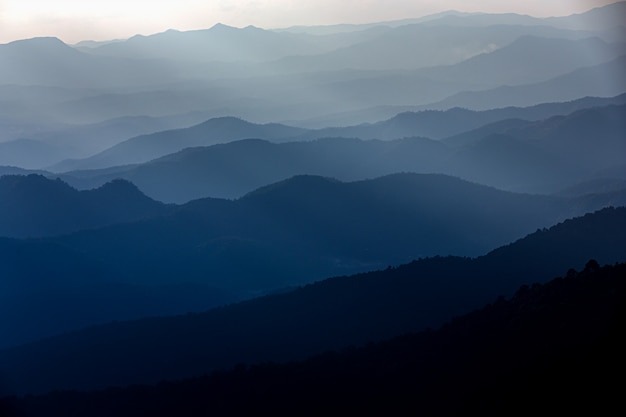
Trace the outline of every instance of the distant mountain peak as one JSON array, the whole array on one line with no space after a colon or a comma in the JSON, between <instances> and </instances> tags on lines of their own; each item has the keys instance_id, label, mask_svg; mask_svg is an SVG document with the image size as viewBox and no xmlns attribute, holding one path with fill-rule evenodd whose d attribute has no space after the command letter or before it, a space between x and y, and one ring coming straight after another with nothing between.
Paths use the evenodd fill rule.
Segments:
<instances>
[{"instance_id":1,"label":"distant mountain peak","mask_svg":"<svg viewBox=\"0 0 626 417\"><path fill-rule=\"evenodd\" d=\"M251 123L239 117L235 116L222 116L220 117L215 117L208 120L206 121L222 121L227 122L225 121L232 122L238 122Z\"/></svg>"},{"instance_id":2,"label":"distant mountain peak","mask_svg":"<svg viewBox=\"0 0 626 417\"><path fill-rule=\"evenodd\" d=\"M56 37L36 37L32 38L20 40L17 40L9 43L9 45L25 45L48 46L54 45L61 46L59 45L68 46L62 41Z\"/></svg>"},{"instance_id":3,"label":"distant mountain peak","mask_svg":"<svg viewBox=\"0 0 626 417\"><path fill-rule=\"evenodd\" d=\"M296 175L281 181L261 187L248 193L239 199L252 199L263 196L272 195L277 192L288 194L295 190L301 190L299 191L315 189L319 187L324 187L333 184L343 184L342 182L334 178L317 175L302 174L300 175Z\"/></svg>"},{"instance_id":4,"label":"distant mountain peak","mask_svg":"<svg viewBox=\"0 0 626 417\"><path fill-rule=\"evenodd\" d=\"M118 178L110 181L98 188L100 190L118 190L130 191L135 192L139 194L143 194L136 185L129 181L125 179Z\"/></svg>"},{"instance_id":5,"label":"distant mountain peak","mask_svg":"<svg viewBox=\"0 0 626 417\"><path fill-rule=\"evenodd\" d=\"M238 29L238 28L232 26L226 25L222 23L217 23L209 29L212 31L227 31L231 30Z\"/></svg>"},{"instance_id":6,"label":"distant mountain peak","mask_svg":"<svg viewBox=\"0 0 626 417\"><path fill-rule=\"evenodd\" d=\"M253 25L249 25L245 27L244 26L243 30L250 31L263 31L263 29Z\"/></svg>"},{"instance_id":7,"label":"distant mountain peak","mask_svg":"<svg viewBox=\"0 0 626 417\"><path fill-rule=\"evenodd\" d=\"M230 126L250 126L254 125L254 124L243 119L238 117L232 116L225 116L219 117L211 118L195 126L227 127Z\"/></svg>"},{"instance_id":8,"label":"distant mountain peak","mask_svg":"<svg viewBox=\"0 0 626 417\"><path fill-rule=\"evenodd\" d=\"M110 181L98 188L93 190L85 190L80 193L93 193L114 201L121 198L127 202L134 201L136 202L141 201L149 201L155 203L157 202L146 195L133 183L125 179L121 179L117 178Z\"/></svg>"},{"instance_id":9,"label":"distant mountain peak","mask_svg":"<svg viewBox=\"0 0 626 417\"><path fill-rule=\"evenodd\" d=\"M28 39L14 41L0 46L2 48L8 51L11 51L23 54L23 53L40 55L41 54L45 54L49 55L54 54L66 54L80 55L81 53L65 43L57 37L36 37Z\"/></svg>"}]
</instances>

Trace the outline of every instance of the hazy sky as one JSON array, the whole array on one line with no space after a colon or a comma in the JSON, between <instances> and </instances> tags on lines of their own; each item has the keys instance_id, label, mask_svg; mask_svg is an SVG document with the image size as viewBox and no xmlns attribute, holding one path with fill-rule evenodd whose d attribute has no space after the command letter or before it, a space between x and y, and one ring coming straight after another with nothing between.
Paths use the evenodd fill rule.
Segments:
<instances>
[{"instance_id":1,"label":"hazy sky","mask_svg":"<svg viewBox=\"0 0 626 417\"><path fill-rule=\"evenodd\" d=\"M0 0L0 43L39 36L56 36L68 43L89 39L100 40L129 37L135 34L151 34L172 28L182 30L209 28L218 22L239 27L250 25L266 28L273 28L300 25L347 23L360 23L417 17L445 10L476 11L500 13L511 12L541 16L556 16L582 12L594 7L616 2L616 0L526 0L520 1L498 0Z\"/></svg>"}]
</instances>

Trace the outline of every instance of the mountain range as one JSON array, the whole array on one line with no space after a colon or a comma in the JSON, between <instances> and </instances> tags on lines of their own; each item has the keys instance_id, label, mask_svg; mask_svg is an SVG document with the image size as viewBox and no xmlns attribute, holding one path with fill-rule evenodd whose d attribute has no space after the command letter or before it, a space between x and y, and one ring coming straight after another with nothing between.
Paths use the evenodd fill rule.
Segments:
<instances>
[{"instance_id":1,"label":"mountain range","mask_svg":"<svg viewBox=\"0 0 626 417\"><path fill-rule=\"evenodd\" d=\"M447 12L395 21L270 29L224 25L68 45L55 37L22 39L0 46L0 415L293 415L348 414L498 415L566 412L598 415L617 402L621 363L626 235L626 1L569 16L542 18L513 14Z\"/></svg>"},{"instance_id":2,"label":"mountain range","mask_svg":"<svg viewBox=\"0 0 626 417\"><path fill-rule=\"evenodd\" d=\"M369 180L343 183L333 179L313 176L299 176L258 189L237 200L199 199L183 205L166 207L143 196L130 184L118 181L91 192L79 192L58 180L48 180L40 176L2 178L13 186L14 204L5 208L5 219L17 219L29 212L28 221L4 221L15 236L33 235L33 225L42 225L39 235L48 235L45 239L4 240L1 254L4 267L3 294L16 302L6 302L1 308L5 317L13 317L4 323L3 346L11 345L82 326L88 316L101 320L136 316L192 311L199 305L206 308L312 282L329 276L356 273L403 263L421 257L440 255L475 256L554 223L604 207L625 204L624 191L568 198L511 193L441 175L396 174ZM147 291L161 291L172 286L181 288L180 296L159 305L137 300ZM97 210L76 211L76 207L96 207L102 195L107 195L106 207L113 207L112 213L123 213L114 225L104 226ZM183 311L185 288L205 288L192 296L189 309ZM49 216L42 208L41 196L56 204ZM77 221L86 218L93 229L75 231ZM20 317L20 332L13 329L15 317ZM114 291L101 288L128 287L117 295ZM75 317L66 314L73 309L82 313ZM49 318L44 324L38 319L43 313ZM61 299L66 308L57 310L59 304Z\"/></svg>"},{"instance_id":3,"label":"mountain range","mask_svg":"<svg viewBox=\"0 0 626 417\"><path fill-rule=\"evenodd\" d=\"M111 224L127 222L163 215L166 211L165 205L146 197L132 184L123 180L114 180L95 190L78 191L60 180L52 181L40 175L31 174L27 176L17 175L11 176L7 175L0 177L0 236L22 238L60 234L105 226Z\"/></svg>"},{"instance_id":4,"label":"mountain range","mask_svg":"<svg viewBox=\"0 0 626 417\"><path fill-rule=\"evenodd\" d=\"M120 166L99 170L69 171L58 176L79 189L96 188L115 178L124 178L134 183L149 196L160 201L180 203L203 197L236 198L261 186L296 175L307 174L326 176L348 181L375 177L399 172L442 173L508 190L535 193L552 193L594 179L623 178L618 169L625 164L626 146L623 137L626 107L622 104L583 109L564 116L555 116L533 122L506 118L531 114L533 109L508 109L480 112L455 109L443 112L403 113L387 121L369 125L305 132L299 139L278 143L256 140L243 140L224 144L191 148L141 164ZM103 153L81 162L86 165L111 164L149 158L160 148L163 152L194 143L204 143L250 135L270 137L275 141L301 130L280 125L255 125L236 119L215 119L189 129L139 137L122 143ZM441 135L461 130L465 132L436 141L409 135L426 131ZM354 139L358 138L381 137L388 141ZM228 126L229 133L225 133L219 126ZM614 175L602 172L613 169ZM308 140L317 136L325 139ZM458 128L445 128L449 124Z\"/></svg>"},{"instance_id":5,"label":"mountain range","mask_svg":"<svg viewBox=\"0 0 626 417\"><path fill-rule=\"evenodd\" d=\"M199 113L209 117L234 116L258 123L287 122L294 125L310 125L312 120L332 118L340 125L350 125L350 115L365 111L371 116L358 122L380 120L392 116L385 108L426 106L430 109L446 109L459 106L477 109L532 105L552 101L567 101L589 96L609 97L624 93L622 58L626 51L616 19L624 5L618 3L563 19L536 19L529 16L449 13L416 20L386 22L341 30L327 29L327 34L295 30L267 30L253 27L237 28L219 25L209 29L184 32L174 30L120 41L70 46L54 38L27 39L0 45L0 60L6 64L0 69L2 125L16 130L0 142L19 139L42 140L49 145L60 139L41 136L41 131L58 131L59 126L102 123L120 117L173 117L177 115ZM56 161L84 156L73 147L66 147ZM42 160L35 169L54 163ZM599 18L611 24L598 25ZM581 24L587 18L596 23ZM79 137L73 142L80 148Z\"/></svg>"},{"instance_id":6,"label":"mountain range","mask_svg":"<svg viewBox=\"0 0 626 417\"><path fill-rule=\"evenodd\" d=\"M87 166L92 169L146 162L161 156L173 153L188 147L203 146L250 138L279 140L298 136L303 133L304 129L278 124L255 124L233 117L224 117L211 119L188 128L163 131L131 138L85 160L78 162L78 166ZM72 165L72 161L68 161L52 169L63 170Z\"/></svg>"},{"instance_id":7,"label":"mountain range","mask_svg":"<svg viewBox=\"0 0 626 417\"><path fill-rule=\"evenodd\" d=\"M520 285L535 282L546 282L569 268L582 268L588 259L597 259L597 263L610 264L623 259L626 247L623 231L626 224L626 210L610 208L559 224L547 230L540 230L520 240L477 258L426 258L395 268L346 277L333 278L282 294L268 296L198 314L109 324L59 336L24 346L0 351L0 372L3 376L3 392L46 392L52 389L97 389L112 385L144 383L195 376L218 369L227 369L239 363L255 363L301 359L317 353L381 340L404 333L439 326L454 317L493 301L500 296L510 297Z\"/></svg>"}]
</instances>

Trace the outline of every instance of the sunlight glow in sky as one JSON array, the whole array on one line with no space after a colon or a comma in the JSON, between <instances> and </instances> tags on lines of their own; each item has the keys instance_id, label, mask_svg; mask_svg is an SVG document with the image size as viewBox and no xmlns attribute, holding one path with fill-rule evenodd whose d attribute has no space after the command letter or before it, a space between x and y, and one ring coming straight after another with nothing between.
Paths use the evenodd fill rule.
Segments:
<instances>
[{"instance_id":1,"label":"sunlight glow in sky","mask_svg":"<svg viewBox=\"0 0 626 417\"><path fill-rule=\"evenodd\" d=\"M129 37L135 34L152 34L170 29L187 30L209 28L218 22L237 27L252 25L264 28L274 28L298 25L317 25L343 23L362 23L418 17L446 10L500 13L513 12L541 17L566 15L583 12L592 8L616 2L616 0L533 0L513 1L491 0L257 0L25 0L0 0L0 43L40 36L55 36L70 44L83 40L104 40Z\"/></svg>"}]
</instances>

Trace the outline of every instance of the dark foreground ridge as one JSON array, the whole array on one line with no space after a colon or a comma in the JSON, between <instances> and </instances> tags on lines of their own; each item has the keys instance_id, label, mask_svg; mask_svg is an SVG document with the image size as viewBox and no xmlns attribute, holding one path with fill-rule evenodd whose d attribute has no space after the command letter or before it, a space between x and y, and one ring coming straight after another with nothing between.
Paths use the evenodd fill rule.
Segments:
<instances>
[{"instance_id":1,"label":"dark foreground ridge","mask_svg":"<svg viewBox=\"0 0 626 417\"><path fill-rule=\"evenodd\" d=\"M165 380L179 380L228 369L240 363L248 364L302 360L319 353L386 340L399 335L439 327L453 318L491 302L501 295L509 297L522 285L531 282L543 283L571 268L581 269L589 259L595 259L602 265L626 261L626 208L609 208L567 221L546 230L537 232L479 258L439 257L422 259L394 268L350 276L332 278L285 293L271 295L199 313L119 322L96 326L13 348L0 350L0 396L18 394L42 394L55 390L94 390L136 384L152 384Z\"/></svg>"},{"instance_id":2,"label":"dark foreground ridge","mask_svg":"<svg viewBox=\"0 0 626 417\"><path fill-rule=\"evenodd\" d=\"M522 286L509 301L501 298L481 309L453 320L438 330L405 335L388 341L336 352L330 352L302 361L279 364L268 363L251 366L240 365L232 370L198 378L147 386L138 385L123 389L115 388L94 392L57 392L42 396L8 397L0 400L1 410L7 416L162 416L267 415L317 415L333 412L428 415L524 415L539 410L549 413L580 412L598 415L608 413L619 401L619 385L613 383L624 371L624 340L621 336L626 312L626 263L601 267L592 259L580 273L570 269L564 278L557 278L547 283Z\"/></svg>"}]
</instances>

